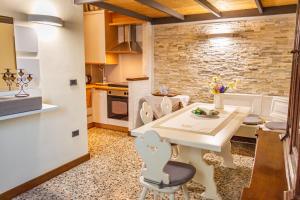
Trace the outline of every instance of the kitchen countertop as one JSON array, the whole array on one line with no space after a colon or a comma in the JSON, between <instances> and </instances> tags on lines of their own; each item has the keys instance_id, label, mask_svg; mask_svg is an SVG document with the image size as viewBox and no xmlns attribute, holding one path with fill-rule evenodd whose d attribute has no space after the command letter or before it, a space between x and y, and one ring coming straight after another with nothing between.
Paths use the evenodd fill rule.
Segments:
<instances>
[{"instance_id":1,"label":"kitchen countertop","mask_svg":"<svg viewBox=\"0 0 300 200\"><path fill-rule=\"evenodd\" d=\"M88 84L86 85L86 89L91 89L95 88L93 89L106 90L113 90L124 91L128 91L128 88L120 87L114 87L108 86L108 85L104 83L105 84Z\"/></svg>"},{"instance_id":2,"label":"kitchen countertop","mask_svg":"<svg viewBox=\"0 0 300 200\"><path fill-rule=\"evenodd\" d=\"M149 80L149 77L145 76L141 76L139 77L133 77L125 79L128 81L138 81Z\"/></svg>"}]
</instances>

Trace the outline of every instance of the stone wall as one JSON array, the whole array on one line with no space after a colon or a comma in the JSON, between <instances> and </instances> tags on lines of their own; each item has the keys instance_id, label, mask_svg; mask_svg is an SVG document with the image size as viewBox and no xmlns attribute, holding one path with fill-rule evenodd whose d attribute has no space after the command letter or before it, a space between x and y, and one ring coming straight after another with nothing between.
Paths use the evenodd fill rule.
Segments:
<instances>
[{"instance_id":1,"label":"stone wall","mask_svg":"<svg viewBox=\"0 0 300 200\"><path fill-rule=\"evenodd\" d=\"M283 96L289 94L290 75L292 59L290 52L293 47L295 23L295 15L286 15L284 16L278 16L226 22L208 23L188 23L182 24L160 25L154 26L154 76L155 90L159 90L159 85L165 85L169 87L172 92L190 95L193 101L210 101L212 98L209 92L208 84L213 76L220 76L226 83L235 79L240 79L241 81L234 93L252 93Z\"/></svg>"}]
</instances>

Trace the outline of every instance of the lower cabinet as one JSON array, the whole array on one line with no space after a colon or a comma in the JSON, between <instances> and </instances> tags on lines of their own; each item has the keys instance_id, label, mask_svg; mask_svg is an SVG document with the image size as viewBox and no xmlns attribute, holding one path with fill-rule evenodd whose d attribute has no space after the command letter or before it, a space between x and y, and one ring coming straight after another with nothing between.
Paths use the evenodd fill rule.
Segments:
<instances>
[{"instance_id":1,"label":"lower cabinet","mask_svg":"<svg viewBox=\"0 0 300 200\"><path fill-rule=\"evenodd\" d=\"M107 106L107 91L103 90L99 90L95 89L92 96L92 101L93 109L92 107L93 113L93 122L98 123L104 125L109 125L123 127L128 127L128 121L119 120L115 119L108 118Z\"/></svg>"},{"instance_id":2,"label":"lower cabinet","mask_svg":"<svg viewBox=\"0 0 300 200\"><path fill-rule=\"evenodd\" d=\"M86 104L87 108L91 108L92 106L92 89L86 89Z\"/></svg>"},{"instance_id":3,"label":"lower cabinet","mask_svg":"<svg viewBox=\"0 0 300 200\"><path fill-rule=\"evenodd\" d=\"M93 112L92 105L93 107L92 100L93 89L86 89L86 99L87 115L87 123L89 124L93 122Z\"/></svg>"},{"instance_id":4,"label":"lower cabinet","mask_svg":"<svg viewBox=\"0 0 300 200\"><path fill-rule=\"evenodd\" d=\"M107 124L107 91L101 90L99 90L95 89L92 96L93 112L93 122L98 123Z\"/></svg>"}]
</instances>

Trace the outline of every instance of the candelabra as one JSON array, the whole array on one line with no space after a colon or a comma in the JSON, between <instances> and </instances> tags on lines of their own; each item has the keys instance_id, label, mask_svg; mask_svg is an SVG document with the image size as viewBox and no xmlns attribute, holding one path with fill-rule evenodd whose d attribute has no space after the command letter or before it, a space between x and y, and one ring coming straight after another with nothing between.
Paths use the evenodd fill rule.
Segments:
<instances>
[{"instance_id":1,"label":"candelabra","mask_svg":"<svg viewBox=\"0 0 300 200\"><path fill-rule=\"evenodd\" d=\"M29 74L25 73L23 69L21 69L17 70L17 73L13 73L9 70L11 69L6 69L6 72L4 73L2 78L5 82L9 88L9 92L10 90L11 92L13 83L16 82L16 86L19 87L19 92L14 96L19 97L28 97L29 95L29 94L25 92L25 88L29 86L28 85L33 79L32 74Z\"/></svg>"},{"instance_id":2,"label":"candelabra","mask_svg":"<svg viewBox=\"0 0 300 200\"><path fill-rule=\"evenodd\" d=\"M9 91L11 91L12 87L13 84L16 79L15 75L17 74L11 72L10 69L7 68L5 73L3 73L3 77L2 78L5 82L8 87L9 87Z\"/></svg>"},{"instance_id":3,"label":"candelabra","mask_svg":"<svg viewBox=\"0 0 300 200\"><path fill-rule=\"evenodd\" d=\"M24 70L23 69L19 69L17 73L16 83L17 87L19 87L20 90L19 91L15 96L18 97L27 97L30 95L24 91L25 87L28 87L28 84L32 81L33 77L32 79L32 74L28 74L24 73Z\"/></svg>"}]
</instances>

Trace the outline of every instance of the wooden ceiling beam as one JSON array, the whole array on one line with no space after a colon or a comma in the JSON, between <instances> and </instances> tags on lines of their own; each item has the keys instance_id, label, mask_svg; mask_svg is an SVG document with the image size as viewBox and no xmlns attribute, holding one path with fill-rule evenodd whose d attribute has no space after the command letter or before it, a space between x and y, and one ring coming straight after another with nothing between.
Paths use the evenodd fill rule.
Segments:
<instances>
[{"instance_id":1,"label":"wooden ceiling beam","mask_svg":"<svg viewBox=\"0 0 300 200\"><path fill-rule=\"evenodd\" d=\"M112 4L106 3L102 1L95 1L91 3L88 4L90 4L99 7L103 9L109 10L120 14L135 18L146 21L150 21L153 20L149 17L138 13L127 9L116 6ZM83 1L88 1L86 0L80 0Z\"/></svg>"},{"instance_id":2,"label":"wooden ceiling beam","mask_svg":"<svg viewBox=\"0 0 300 200\"><path fill-rule=\"evenodd\" d=\"M296 13L297 5L283 5L285 6L265 7L264 10L263 14L260 14L256 8L254 9L239 10L222 12L222 17L220 18L217 17L210 14L211 13L201 14L189 15L185 15L185 20L179 20L175 18L171 17L155 18L152 19L152 25L161 24L179 23L186 22L193 22L197 21L214 20L222 19L237 18L247 17L264 16L272 15L285 14Z\"/></svg>"},{"instance_id":3,"label":"wooden ceiling beam","mask_svg":"<svg viewBox=\"0 0 300 200\"><path fill-rule=\"evenodd\" d=\"M206 0L194 0L203 7L211 12L211 13L220 18L221 16L222 18L221 12L214 6Z\"/></svg>"},{"instance_id":4,"label":"wooden ceiling beam","mask_svg":"<svg viewBox=\"0 0 300 200\"><path fill-rule=\"evenodd\" d=\"M263 5L261 1L262 0L255 0L255 2L257 6L257 8L260 14L263 14L264 10Z\"/></svg>"},{"instance_id":5,"label":"wooden ceiling beam","mask_svg":"<svg viewBox=\"0 0 300 200\"><path fill-rule=\"evenodd\" d=\"M153 0L135 0L138 2L149 7L153 8L157 10L165 13L171 16L181 20L184 20L184 16L172 9L157 2Z\"/></svg>"}]
</instances>

